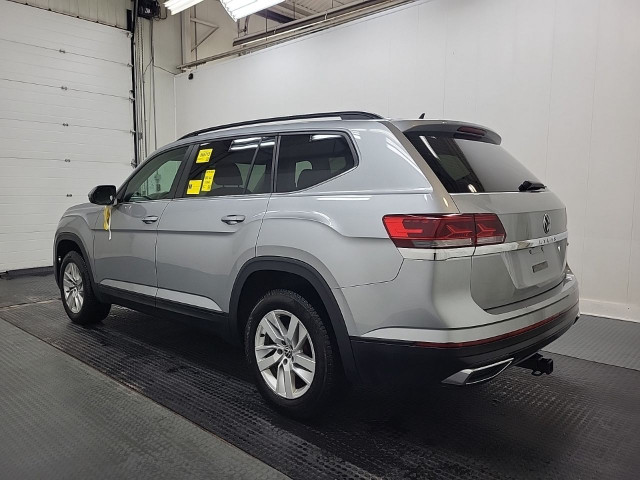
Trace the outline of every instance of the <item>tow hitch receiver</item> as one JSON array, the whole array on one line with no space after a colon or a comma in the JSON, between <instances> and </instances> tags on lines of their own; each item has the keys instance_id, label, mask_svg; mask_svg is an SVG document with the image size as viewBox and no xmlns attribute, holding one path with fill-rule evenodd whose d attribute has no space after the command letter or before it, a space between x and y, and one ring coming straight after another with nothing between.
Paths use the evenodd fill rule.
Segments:
<instances>
[{"instance_id":1,"label":"tow hitch receiver","mask_svg":"<svg viewBox=\"0 0 640 480\"><path fill-rule=\"evenodd\" d=\"M537 376L544 374L551 374L553 371L553 359L548 358L544 358L540 353L536 353L523 361L517 364L517 366L523 368L528 369L532 371L532 375Z\"/></svg>"}]
</instances>

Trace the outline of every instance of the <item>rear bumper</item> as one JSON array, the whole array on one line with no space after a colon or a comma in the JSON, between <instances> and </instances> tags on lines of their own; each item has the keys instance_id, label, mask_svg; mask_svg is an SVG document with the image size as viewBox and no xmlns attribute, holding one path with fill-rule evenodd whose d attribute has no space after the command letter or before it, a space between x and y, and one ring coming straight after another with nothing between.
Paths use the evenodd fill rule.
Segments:
<instances>
[{"instance_id":1,"label":"rear bumper","mask_svg":"<svg viewBox=\"0 0 640 480\"><path fill-rule=\"evenodd\" d=\"M514 365L524 360L565 333L575 322L579 315L578 302L554 315L550 316L527 328L514 330L505 334L469 342L452 343L436 345L423 342L412 342L351 337L351 341L353 352L361 379L366 382L395 381L406 382L419 380L426 383L440 383L461 370L480 367L511 359L510 365Z\"/></svg>"}]
</instances>

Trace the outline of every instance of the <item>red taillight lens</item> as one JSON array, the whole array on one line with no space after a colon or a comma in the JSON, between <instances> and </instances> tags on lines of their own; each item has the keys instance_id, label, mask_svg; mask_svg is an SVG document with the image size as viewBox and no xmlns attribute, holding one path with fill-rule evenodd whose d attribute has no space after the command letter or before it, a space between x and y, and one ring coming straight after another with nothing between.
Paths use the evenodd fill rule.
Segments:
<instances>
[{"instance_id":1,"label":"red taillight lens","mask_svg":"<svg viewBox=\"0 0 640 480\"><path fill-rule=\"evenodd\" d=\"M486 245L503 243L506 237L506 233L502 224L496 214L474 214L476 229L476 245Z\"/></svg>"},{"instance_id":2,"label":"red taillight lens","mask_svg":"<svg viewBox=\"0 0 640 480\"><path fill-rule=\"evenodd\" d=\"M449 215L387 215L383 217L383 222L390 237L396 246L402 248L450 248L500 243L504 242L506 235L503 227L497 216L493 214L453 214Z\"/></svg>"}]
</instances>

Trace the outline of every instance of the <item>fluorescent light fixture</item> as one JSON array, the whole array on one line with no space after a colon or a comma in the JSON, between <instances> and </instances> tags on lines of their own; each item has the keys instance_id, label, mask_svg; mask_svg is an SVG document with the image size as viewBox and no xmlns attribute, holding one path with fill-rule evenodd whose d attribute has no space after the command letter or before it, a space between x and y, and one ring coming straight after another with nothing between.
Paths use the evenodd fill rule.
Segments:
<instances>
[{"instance_id":1,"label":"fluorescent light fixture","mask_svg":"<svg viewBox=\"0 0 640 480\"><path fill-rule=\"evenodd\" d=\"M284 1L285 0L220 0L226 10L233 20L237 20L259 11L263 10Z\"/></svg>"},{"instance_id":2,"label":"fluorescent light fixture","mask_svg":"<svg viewBox=\"0 0 640 480\"><path fill-rule=\"evenodd\" d=\"M164 3L165 7L170 10L172 15L173 15L191 7L203 1L204 0L169 0Z\"/></svg>"}]
</instances>

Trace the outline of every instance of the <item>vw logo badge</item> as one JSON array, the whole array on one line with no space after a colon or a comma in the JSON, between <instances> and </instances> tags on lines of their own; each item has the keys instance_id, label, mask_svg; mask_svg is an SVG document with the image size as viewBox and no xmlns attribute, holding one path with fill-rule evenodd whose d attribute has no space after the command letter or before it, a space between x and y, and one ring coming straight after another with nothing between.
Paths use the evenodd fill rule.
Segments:
<instances>
[{"instance_id":1,"label":"vw logo badge","mask_svg":"<svg viewBox=\"0 0 640 480\"><path fill-rule=\"evenodd\" d=\"M543 229L545 234L548 234L550 230L550 218L548 214L544 214L543 219Z\"/></svg>"}]
</instances>

